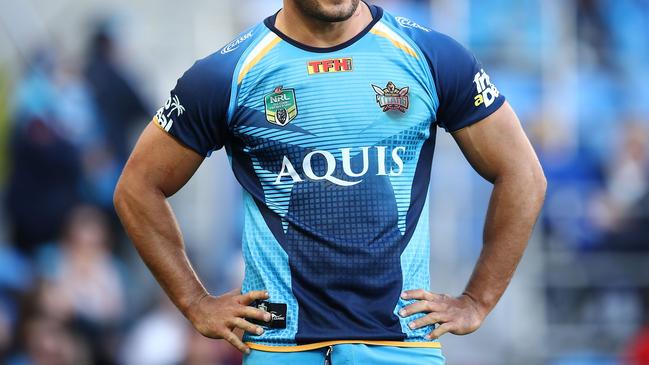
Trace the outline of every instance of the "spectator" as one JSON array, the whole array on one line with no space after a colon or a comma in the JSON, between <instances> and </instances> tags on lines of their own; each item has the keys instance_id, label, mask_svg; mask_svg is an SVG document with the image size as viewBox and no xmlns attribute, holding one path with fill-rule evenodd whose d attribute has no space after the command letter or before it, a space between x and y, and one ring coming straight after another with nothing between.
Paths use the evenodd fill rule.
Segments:
<instances>
[{"instance_id":1,"label":"spectator","mask_svg":"<svg viewBox=\"0 0 649 365\"><path fill-rule=\"evenodd\" d=\"M60 249L52 254L50 271L47 275L56 287L57 294L69 302L72 309L74 323L82 334L89 339L95 364L112 363L117 341L116 337L125 314L124 289L118 262L112 255L110 249L110 236L107 218L99 209L89 206L79 206L74 208L68 219L60 244Z\"/></svg>"},{"instance_id":2,"label":"spectator","mask_svg":"<svg viewBox=\"0 0 649 365\"><path fill-rule=\"evenodd\" d=\"M106 132L108 144L118 161L124 162L128 156L129 148L128 143L130 136L129 132L134 125L152 116L139 93L132 85L131 81L118 61L117 52L117 43L109 21L98 24L90 43L89 56L86 69L86 78L92 89L101 120Z\"/></svg>"}]
</instances>

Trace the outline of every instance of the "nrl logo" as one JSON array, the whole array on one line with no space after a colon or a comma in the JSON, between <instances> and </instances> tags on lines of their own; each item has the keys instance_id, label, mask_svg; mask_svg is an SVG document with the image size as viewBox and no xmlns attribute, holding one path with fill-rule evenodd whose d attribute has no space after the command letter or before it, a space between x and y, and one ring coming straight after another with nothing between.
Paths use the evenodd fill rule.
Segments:
<instances>
[{"instance_id":1,"label":"nrl logo","mask_svg":"<svg viewBox=\"0 0 649 365\"><path fill-rule=\"evenodd\" d=\"M277 86L272 93L268 94L264 97L264 102L266 118L268 122L281 126L284 126L296 118L298 112L296 98L294 89L285 89L281 86Z\"/></svg>"},{"instance_id":2,"label":"nrl logo","mask_svg":"<svg viewBox=\"0 0 649 365\"><path fill-rule=\"evenodd\" d=\"M395 84L389 81L384 89L380 87L372 84L372 87L376 93L376 101L381 108L385 112L392 110L397 110L403 113L409 108L409 95L408 97L409 87L404 87L400 89L395 86Z\"/></svg>"}]
</instances>

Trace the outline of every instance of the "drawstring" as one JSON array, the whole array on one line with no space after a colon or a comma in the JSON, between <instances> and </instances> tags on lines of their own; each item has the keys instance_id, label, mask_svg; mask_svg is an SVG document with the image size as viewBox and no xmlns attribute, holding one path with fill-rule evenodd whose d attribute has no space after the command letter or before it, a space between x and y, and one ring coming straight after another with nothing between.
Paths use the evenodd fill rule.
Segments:
<instances>
[{"instance_id":1,"label":"drawstring","mask_svg":"<svg viewBox=\"0 0 649 365\"><path fill-rule=\"evenodd\" d=\"M327 350L325 354L324 363L324 365L332 365L332 358L333 346L328 346Z\"/></svg>"}]
</instances>

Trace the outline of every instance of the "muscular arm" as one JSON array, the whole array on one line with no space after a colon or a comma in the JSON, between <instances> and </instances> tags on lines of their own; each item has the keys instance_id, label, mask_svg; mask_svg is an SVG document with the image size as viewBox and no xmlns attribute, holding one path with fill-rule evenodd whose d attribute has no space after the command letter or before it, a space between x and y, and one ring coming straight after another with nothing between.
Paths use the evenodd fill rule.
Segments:
<instances>
[{"instance_id":1,"label":"muscular arm","mask_svg":"<svg viewBox=\"0 0 649 365\"><path fill-rule=\"evenodd\" d=\"M195 152L181 144L159 128L153 123L149 123L141 136L125 167L114 194L114 205L125 229L141 257L171 300L202 334L209 337L226 339L242 351L247 351L247 347L231 331L236 327L254 333L260 333L261 329L244 320L244 317L268 320L267 314L246 305L254 300L267 298L266 292L251 292L241 296L237 290L220 297L211 297L199 279L187 257L180 229L167 198L177 192L191 177L202 162L203 158Z\"/></svg>"},{"instance_id":2,"label":"muscular arm","mask_svg":"<svg viewBox=\"0 0 649 365\"><path fill-rule=\"evenodd\" d=\"M167 198L177 192L189 179L204 160L196 153L184 147L151 123L145 129L125 167L114 194L115 207L125 229L141 257L175 305L184 313L191 305L207 293L186 256L181 232Z\"/></svg>"},{"instance_id":3,"label":"muscular arm","mask_svg":"<svg viewBox=\"0 0 649 365\"><path fill-rule=\"evenodd\" d=\"M547 183L538 159L519 122L517 117L509 105L505 104L499 110L482 122L458 131L454 137L467 159L478 173L494 185L484 227L483 248L475 268L464 293L475 301L485 315L492 310L506 289L524 252L543 203Z\"/></svg>"},{"instance_id":4,"label":"muscular arm","mask_svg":"<svg viewBox=\"0 0 649 365\"><path fill-rule=\"evenodd\" d=\"M463 294L457 298L418 290L406 291L403 298L420 300L405 308L402 315L407 316L421 312L429 312L426 316L412 322L412 327L416 328L436 323L441 325L428 336L434 339L447 332L458 334L467 334L476 330L504 293L523 254L544 200L546 181L538 159L515 114L506 102L502 107L484 120L455 132L454 137L467 159L479 174L494 185L485 222L483 248L473 273Z\"/></svg>"}]
</instances>

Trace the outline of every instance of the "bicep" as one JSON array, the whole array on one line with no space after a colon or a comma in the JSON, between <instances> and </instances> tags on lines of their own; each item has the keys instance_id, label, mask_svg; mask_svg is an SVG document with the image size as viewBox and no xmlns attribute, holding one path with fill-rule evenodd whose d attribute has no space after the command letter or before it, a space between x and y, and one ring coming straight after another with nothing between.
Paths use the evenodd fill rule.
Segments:
<instances>
[{"instance_id":1,"label":"bicep","mask_svg":"<svg viewBox=\"0 0 649 365\"><path fill-rule=\"evenodd\" d=\"M188 182L205 158L181 143L152 122L145 129L139 139L125 167L119 184L142 184L160 191L167 197L174 194Z\"/></svg>"},{"instance_id":2,"label":"bicep","mask_svg":"<svg viewBox=\"0 0 649 365\"><path fill-rule=\"evenodd\" d=\"M454 132L453 136L466 158L476 171L484 178L493 183L506 174L535 174L541 172L540 163L516 115L506 101L499 109L479 122Z\"/></svg>"}]
</instances>

